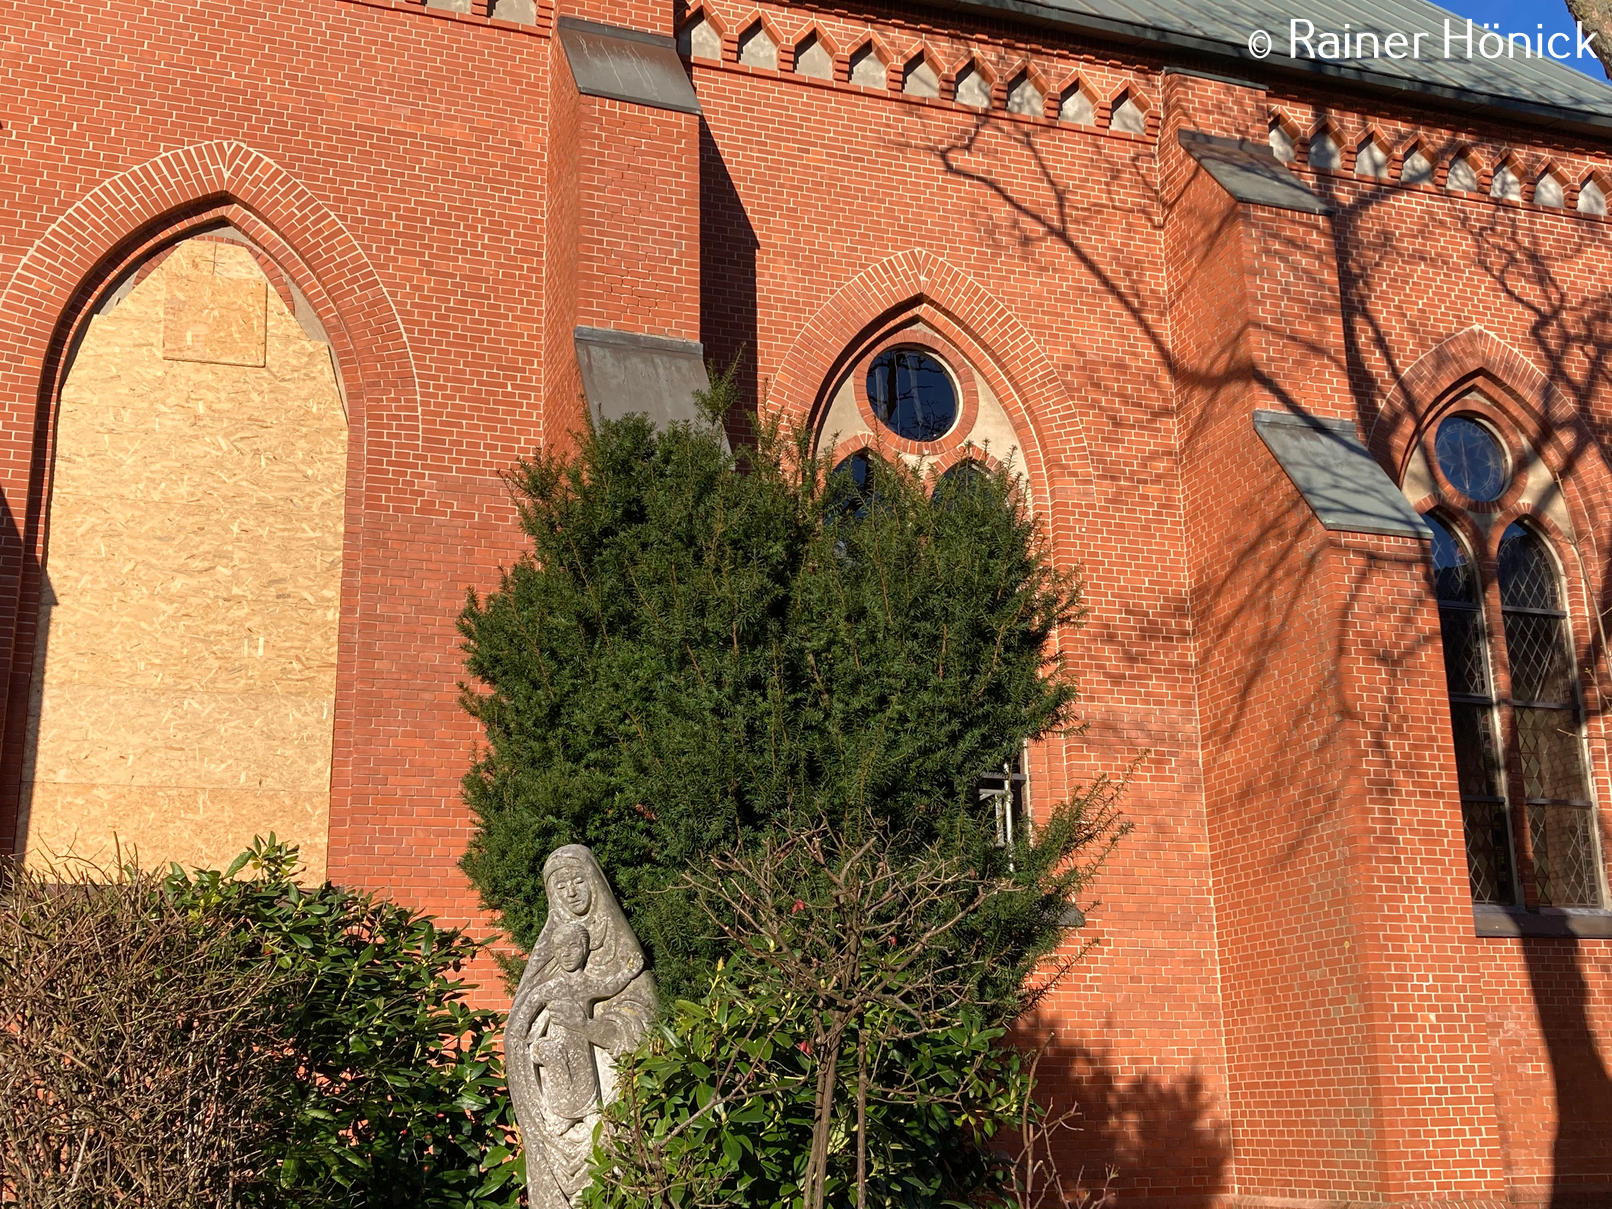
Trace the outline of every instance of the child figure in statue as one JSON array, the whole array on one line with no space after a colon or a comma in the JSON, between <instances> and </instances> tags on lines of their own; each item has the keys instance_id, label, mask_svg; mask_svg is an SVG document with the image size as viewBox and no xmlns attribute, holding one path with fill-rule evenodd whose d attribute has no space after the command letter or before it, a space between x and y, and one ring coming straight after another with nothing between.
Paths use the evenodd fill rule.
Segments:
<instances>
[{"instance_id":1,"label":"child figure in statue","mask_svg":"<svg viewBox=\"0 0 1612 1209\"><path fill-rule=\"evenodd\" d=\"M532 1028L531 1059L538 1069L544 1112L552 1129L562 1134L574 1123L596 1115L600 1106L600 1088L590 1032L591 1002L562 994L550 1000ZM576 921L558 927L553 937L554 958L563 974L577 974L583 969L589 954L589 935L586 926Z\"/></svg>"},{"instance_id":2,"label":"child figure in statue","mask_svg":"<svg viewBox=\"0 0 1612 1209\"><path fill-rule=\"evenodd\" d=\"M644 954L592 853L582 845L566 845L551 853L543 869L550 911L533 949L506 1024L505 1041L509 1086L527 1159L528 1201L531 1209L573 1209L588 1179L593 1133L604 1107L614 1098L614 1062L639 1043L655 1013L654 977L645 967Z\"/></svg>"}]
</instances>

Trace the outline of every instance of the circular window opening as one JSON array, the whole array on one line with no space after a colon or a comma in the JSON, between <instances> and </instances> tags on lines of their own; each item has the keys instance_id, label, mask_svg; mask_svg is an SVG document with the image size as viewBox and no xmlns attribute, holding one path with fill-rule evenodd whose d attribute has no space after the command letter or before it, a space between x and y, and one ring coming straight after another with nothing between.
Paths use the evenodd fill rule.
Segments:
<instances>
[{"instance_id":1,"label":"circular window opening","mask_svg":"<svg viewBox=\"0 0 1612 1209\"><path fill-rule=\"evenodd\" d=\"M866 386L869 403L878 421L903 438L917 442L934 441L945 435L956 423L959 412L957 389L947 368L935 355L922 348L905 346L885 350L873 358L868 371Z\"/></svg>"},{"instance_id":2,"label":"circular window opening","mask_svg":"<svg viewBox=\"0 0 1612 1209\"><path fill-rule=\"evenodd\" d=\"M1465 416L1453 416L1443 421L1438 428L1434 444L1438 465L1448 482L1474 502L1489 502L1503 494L1508 478L1508 460L1501 442L1484 424Z\"/></svg>"}]
</instances>

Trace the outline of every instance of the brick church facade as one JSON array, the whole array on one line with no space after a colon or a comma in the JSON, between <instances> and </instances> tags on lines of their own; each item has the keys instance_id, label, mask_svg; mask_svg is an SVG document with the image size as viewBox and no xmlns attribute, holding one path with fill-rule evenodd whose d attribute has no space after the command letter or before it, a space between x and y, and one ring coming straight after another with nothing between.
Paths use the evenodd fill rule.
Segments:
<instances>
[{"instance_id":1,"label":"brick church facade","mask_svg":"<svg viewBox=\"0 0 1612 1209\"><path fill-rule=\"evenodd\" d=\"M1097 944L1033 1022L1055 1032L1053 1085L1085 1109L1065 1174L1146 1207L1612 1205L1612 917L1607 896L1612 482L1612 92L1561 100L1563 71L1472 81L1254 61L1203 32L1127 25L1103 5L667 3L650 0L16 1L0 19L0 849L40 857L132 836L158 857L217 861L270 821L335 881L382 890L454 921L481 919L457 863L471 827L457 788L478 736L458 705L458 609L522 549L500 471L640 394L674 409L701 357L737 365L746 403L810 427L840 455L905 457L938 472L980 458L1013 464L1061 566L1082 568L1090 617L1061 643L1081 683L1084 733L1027 753L1031 812L1144 755L1124 807L1135 828L1105 871L1081 942ZM868 397L868 365L892 348L943 366L958 412L945 432L893 433Z\"/></svg>"}]
</instances>

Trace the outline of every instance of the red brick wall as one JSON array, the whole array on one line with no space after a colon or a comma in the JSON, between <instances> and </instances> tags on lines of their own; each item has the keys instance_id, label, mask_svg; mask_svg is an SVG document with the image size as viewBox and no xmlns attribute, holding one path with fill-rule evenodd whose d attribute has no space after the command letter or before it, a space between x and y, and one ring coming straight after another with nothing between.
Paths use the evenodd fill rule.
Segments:
<instances>
[{"instance_id":1,"label":"red brick wall","mask_svg":"<svg viewBox=\"0 0 1612 1209\"><path fill-rule=\"evenodd\" d=\"M91 294L134 256L209 216L230 218L272 251L332 332L352 413L331 868L462 921L476 914L455 863L469 829L456 789L474 734L455 704L459 659L452 621L468 584L484 585L519 545L497 473L537 442L541 385L543 157L544 91L511 83L545 80L550 43L536 31L366 3L207 5L185 2L130 5L21 3L6 11L7 55L0 62L0 279L4 366L0 371L0 482L20 540L7 542L0 624L1 658L10 671L0 834L12 830L23 711L47 513L49 408L64 341Z\"/></svg>"},{"instance_id":2,"label":"red brick wall","mask_svg":"<svg viewBox=\"0 0 1612 1209\"><path fill-rule=\"evenodd\" d=\"M1029 1024L1056 1031L1049 1082L1087 1113L1063 1158L1089 1187L1114 1163L1121 1202L1192 1207L1265 1197L1474 1204L1612 1183L1612 1099L1602 1057L1612 1025L1612 941L1480 940L1472 935L1434 614L1416 542L1324 534L1252 431L1249 411L1283 405L1354 419L1392 473L1465 366L1487 369L1547 445L1581 534L1594 535L1607 505L1606 221L1298 170L1340 205L1332 220L1236 206L1174 146L1178 126L1259 138L1271 104L1310 129L1319 97L1242 90L994 24L968 28L768 6L783 62L813 24L841 56L834 83L729 63L692 65L704 121L576 97L544 11L530 29L369 0L118 5L22 0L0 17L11 48L0 66L0 479L12 532L0 525L0 663L8 672L0 842L10 833L48 502L51 408L69 340L95 293L166 240L219 217L249 232L313 303L331 336L352 410L331 870L459 921L481 919L456 863L471 828L457 790L476 737L455 703L460 662L453 620L468 585L484 589L521 546L496 473L581 417L569 333L578 321L702 338L724 360L743 353L746 390L797 423L814 421L844 350L896 316L921 311L985 377L1017 427L1032 494L1060 566L1084 568L1090 619L1060 642L1082 684L1085 731L1031 753L1039 808L1146 753L1123 802L1135 828L1100 877L1087 957ZM871 32L896 68L924 48L949 81L975 50L996 84L993 115L849 86L843 58ZM1612 792L1600 700L1607 667L1590 619L1606 592L1606 553L1591 541L1572 585L1600 799ZM1371 125L1400 152L1414 134L1443 149L1469 139L1492 164L1501 132L1453 130L1437 115L1335 111L1347 148ZM1055 97L1078 77L1098 101L1095 129L1000 112L1007 85L1025 61ZM593 5L577 14L670 32L669 7ZM1102 128L1126 89L1149 111L1145 137ZM1537 146L1577 178L1606 161L1599 148ZM728 57L752 10L720 9Z\"/></svg>"},{"instance_id":3,"label":"red brick wall","mask_svg":"<svg viewBox=\"0 0 1612 1209\"><path fill-rule=\"evenodd\" d=\"M1605 605L1608 562L1595 534L1609 504L1604 444L1611 400L1599 350L1605 341L1606 220L1480 197L1455 197L1436 186L1378 188L1322 173L1315 185L1335 196L1341 210L1335 224L1352 410L1385 465L1397 470L1456 385L1475 376L1555 472L1580 541L1578 552L1557 541L1567 575L1598 801L1609 801L1604 645L1592 619ZM1506 1184L1520 1204L1604 1203L1612 1162L1612 1086L1607 1077L1607 1038L1612 1030L1612 940L1476 939L1468 930L1461 947L1437 963L1468 972L1483 1014ZM1570 145L1523 148L1525 182L1552 162L1576 181L1605 159ZM1491 167L1504 146L1493 130L1431 130L1434 147L1471 147ZM1346 144L1372 126L1402 145L1416 128L1379 113L1341 115Z\"/></svg>"}]
</instances>

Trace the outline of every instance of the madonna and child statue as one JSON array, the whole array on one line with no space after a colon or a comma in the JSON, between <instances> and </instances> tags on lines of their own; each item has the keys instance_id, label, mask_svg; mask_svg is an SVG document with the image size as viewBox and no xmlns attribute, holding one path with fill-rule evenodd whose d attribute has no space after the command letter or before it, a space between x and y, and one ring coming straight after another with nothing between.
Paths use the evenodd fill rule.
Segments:
<instances>
[{"instance_id":1,"label":"madonna and child statue","mask_svg":"<svg viewBox=\"0 0 1612 1209\"><path fill-rule=\"evenodd\" d=\"M568 1209L588 1182L593 1132L604 1106L615 1098L614 1060L637 1046L657 1011L654 984L641 948L590 849L569 844L554 851L543 866L549 913L523 973L504 1032L507 1078L526 1157L530 1209Z\"/></svg>"}]
</instances>

